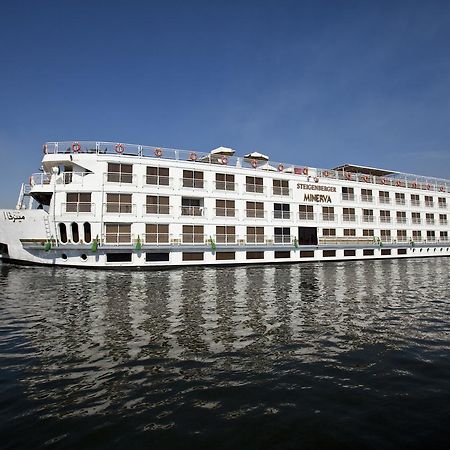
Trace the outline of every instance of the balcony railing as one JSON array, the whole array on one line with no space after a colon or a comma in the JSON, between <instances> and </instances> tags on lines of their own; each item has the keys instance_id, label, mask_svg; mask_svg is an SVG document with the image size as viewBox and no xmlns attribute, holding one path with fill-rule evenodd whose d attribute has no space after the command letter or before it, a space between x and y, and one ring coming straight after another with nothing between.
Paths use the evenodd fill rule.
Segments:
<instances>
[{"instance_id":1,"label":"balcony railing","mask_svg":"<svg viewBox=\"0 0 450 450\"><path fill-rule=\"evenodd\" d=\"M266 239L266 235L260 234L247 234L246 237L246 242L249 244L260 244L265 243Z\"/></svg>"},{"instance_id":2,"label":"balcony railing","mask_svg":"<svg viewBox=\"0 0 450 450\"><path fill-rule=\"evenodd\" d=\"M391 217L389 216L380 216L380 223L391 223Z\"/></svg>"},{"instance_id":3,"label":"balcony railing","mask_svg":"<svg viewBox=\"0 0 450 450\"><path fill-rule=\"evenodd\" d=\"M146 233L144 236L144 244L157 245L168 245L170 241L169 240L169 234L167 233Z\"/></svg>"},{"instance_id":4,"label":"balcony railing","mask_svg":"<svg viewBox=\"0 0 450 450\"><path fill-rule=\"evenodd\" d=\"M343 244L354 245L368 245L373 244L373 237L361 237L347 236L342 237L319 237L319 244L330 244L339 245Z\"/></svg>"},{"instance_id":5,"label":"balcony railing","mask_svg":"<svg viewBox=\"0 0 450 450\"><path fill-rule=\"evenodd\" d=\"M396 198L395 201L397 205L405 205L406 203L406 202L405 198Z\"/></svg>"},{"instance_id":6,"label":"balcony railing","mask_svg":"<svg viewBox=\"0 0 450 450\"><path fill-rule=\"evenodd\" d=\"M32 175L31 176L29 181L32 188L38 185L40 186L45 185L49 185L51 181L51 176L46 173L42 172L43 173L36 173Z\"/></svg>"},{"instance_id":7,"label":"balcony railing","mask_svg":"<svg viewBox=\"0 0 450 450\"><path fill-rule=\"evenodd\" d=\"M412 207L413 206L420 206L421 204L420 200L417 200L411 199L410 203Z\"/></svg>"},{"instance_id":8,"label":"balcony railing","mask_svg":"<svg viewBox=\"0 0 450 450\"><path fill-rule=\"evenodd\" d=\"M143 181L144 185L149 185L153 187L164 188L173 188L173 178L171 177L166 176L150 175L144 175L143 177Z\"/></svg>"},{"instance_id":9,"label":"balcony railing","mask_svg":"<svg viewBox=\"0 0 450 450\"><path fill-rule=\"evenodd\" d=\"M173 210L172 206L168 205L160 204L146 204L148 205L144 205L144 214L149 215L171 215Z\"/></svg>"},{"instance_id":10,"label":"balcony railing","mask_svg":"<svg viewBox=\"0 0 450 450\"><path fill-rule=\"evenodd\" d=\"M440 225L447 225L448 223L447 219L440 219L439 221Z\"/></svg>"},{"instance_id":11,"label":"balcony railing","mask_svg":"<svg viewBox=\"0 0 450 450\"><path fill-rule=\"evenodd\" d=\"M257 209L247 209L246 212L246 217L249 218L262 219L266 217L266 211Z\"/></svg>"},{"instance_id":12,"label":"balcony railing","mask_svg":"<svg viewBox=\"0 0 450 450\"><path fill-rule=\"evenodd\" d=\"M103 241L107 244L123 245L127 245L131 244L131 233L106 233L103 237Z\"/></svg>"},{"instance_id":13,"label":"balcony railing","mask_svg":"<svg viewBox=\"0 0 450 450\"><path fill-rule=\"evenodd\" d=\"M439 207L440 208L444 209L447 208L447 203L445 202L440 202L438 203Z\"/></svg>"},{"instance_id":14,"label":"balcony railing","mask_svg":"<svg viewBox=\"0 0 450 450\"><path fill-rule=\"evenodd\" d=\"M343 201L355 201L355 194L351 193L342 193L342 197L341 195Z\"/></svg>"},{"instance_id":15,"label":"balcony railing","mask_svg":"<svg viewBox=\"0 0 450 450\"><path fill-rule=\"evenodd\" d=\"M185 188L202 189L205 187L205 183L203 179L183 178L182 179L182 187Z\"/></svg>"},{"instance_id":16,"label":"balcony railing","mask_svg":"<svg viewBox=\"0 0 450 450\"><path fill-rule=\"evenodd\" d=\"M322 221L335 221L336 219L336 214L332 213L323 213L321 216Z\"/></svg>"},{"instance_id":17,"label":"balcony railing","mask_svg":"<svg viewBox=\"0 0 450 450\"><path fill-rule=\"evenodd\" d=\"M388 243L392 242L392 238L391 235L383 235L385 236L380 236L380 238L381 242L386 243Z\"/></svg>"},{"instance_id":18,"label":"balcony railing","mask_svg":"<svg viewBox=\"0 0 450 450\"><path fill-rule=\"evenodd\" d=\"M391 199L389 197L385 197L381 196L379 198L379 203L382 204L389 204L391 203Z\"/></svg>"},{"instance_id":19,"label":"balcony railing","mask_svg":"<svg viewBox=\"0 0 450 450\"><path fill-rule=\"evenodd\" d=\"M237 186L235 182L223 181L214 181L214 190L221 191L232 191L230 192L236 191L236 188Z\"/></svg>"},{"instance_id":20,"label":"balcony railing","mask_svg":"<svg viewBox=\"0 0 450 450\"><path fill-rule=\"evenodd\" d=\"M346 222L356 222L356 215L354 214L343 214L342 217L343 221Z\"/></svg>"},{"instance_id":21,"label":"balcony railing","mask_svg":"<svg viewBox=\"0 0 450 450\"><path fill-rule=\"evenodd\" d=\"M95 211L95 205L94 203L82 202L70 202L66 203L62 203L62 210L66 213L84 214L89 213L94 213Z\"/></svg>"},{"instance_id":22,"label":"balcony railing","mask_svg":"<svg viewBox=\"0 0 450 450\"><path fill-rule=\"evenodd\" d=\"M133 214L135 213L136 205L134 204L123 203L113 202L108 202L103 204L104 208L104 213L107 214Z\"/></svg>"},{"instance_id":23,"label":"balcony railing","mask_svg":"<svg viewBox=\"0 0 450 450\"><path fill-rule=\"evenodd\" d=\"M205 215L205 208L201 206L181 206L181 215L184 216L201 217Z\"/></svg>"},{"instance_id":24,"label":"balcony railing","mask_svg":"<svg viewBox=\"0 0 450 450\"><path fill-rule=\"evenodd\" d=\"M401 236L397 235L396 240L399 243L404 243L409 242L409 238L406 236Z\"/></svg>"},{"instance_id":25,"label":"balcony railing","mask_svg":"<svg viewBox=\"0 0 450 450\"><path fill-rule=\"evenodd\" d=\"M205 234L201 233L183 233L181 237L181 242L184 244L201 244L205 245L207 242L208 237Z\"/></svg>"},{"instance_id":26,"label":"balcony railing","mask_svg":"<svg viewBox=\"0 0 450 450\"><path fill-rule=\"evenodd\" d=\"M298 215L299 220L304 221L314 221L315 219L315 214L312 212L299 212Z\"/></svg>"},{"instance_id":27,"label":"balcony railing","mask_svg":"<svg viewBox=\"0 0 450 450\"><path fill-rule=\"evenodd\" d=\"M274 235L273 239L275 244L291 244L293 240L294 237L290 235Z\"/></svg>"},{"instance_id":28,"label":"balcony railing","mask_svg":"<svg viewBox=\"0 0 450 450\"><path fill-rule=\"evenodd\" d=\"M250 184L245 184L245 192L249 193L264 194L266 193L266 187L262 185Z\"/></svg>"},{"instance_id":29,"label":"balcony railing","mask_svg":"<svg viewBox=\"0 0 450 450\"><path fill-rule=\"evenodd\" d=\"M107 183L124 184L135 185L136 183L136 175L130 173L114 172L106 172L104 176L104 181Z\"/></svg>"},{"instance_id":30,"label":"balcony railing","mask_svg":"<svg viewBox=\"0 0 450 450\"><path fill-rule=\"evenodd\" d=\"M405 217L397 217L396 220L397 223L400 224L406 224L407 222L407 218Z\"/></svg>"},{"instance_id":31,"label":"balcony railing","mask_svg":"<svg viewBox=\"0 0 450 450\"><path fill-rule=\"evenodd\" d=\"M276 186L272 188L272 195L277 196L282 196L291 197L292 195L292 191L290 188L286 187L278 187Z\"/></svg>"},{"instance_id":32,"label":"balcony railing","mask_svg":"<svg viewBox=\"0 0 450 450\"><path fill-rule=\"evenodd\" d=\"M425 206L428 207L433 208L434 206L434 202L432 201L425 201Z\"/></svg>"},{"instance_id":33,"label":"balcony railing","mask_svg":"<svg viewBox=\"0 0 450 450\"><path fill-rule=\"evenodd\" d=\"M236 234L217 234L214 236L216 244L236 244Z\"/></svg>"},{"instance_id":34,"label":"balcony railing","mask_svg":"<svg viewBox=\"0 0 450 450\"><path fill-rule=\"evenodd\" d=\"M362 218L362 222L365 223L373 223L375 222L374 217L373 215L363 215Z\"/></svg>"},{"instance_id":35,"label":"balcony railing","mask_svg":"<svg viewBox=\"0 0 450 450\"><path fill-rule=\"evenodd\" d=\"M433 218L426 218L426 224L430 225L434 225L435 223L435 219Z\"/></svg>"},{"instance_id":36,"label":"balcony railing","mask_svg":"<svg viewBox=\"0 0 450 450\"><path fill-rule=\"evenodd\" d=\"M232 217L232 218L236 217L236 210L235 208L217 207L218 208L214 208L216 218L217 217Z\"/></svg>"},{"instance_id":37,"label":"balcony railing","mask_svg":"<svg viewBox=\"0 0 450 450\"><path fill-rule=\"evenodd\" d=\"M375 198L371 195L361 195L361 201L367 203L373 203L374 199Z\"/></svg>"},{"instance_id":38,"label":"balcony railing","mask_svg":"<svg viewBox=\"0 0 450 450\"><path fill-rule=\"evenodd\" d=\"M421 224L422 222L421 218L412 217L411 222L411 223L416 225L417 224Z\"/></svg>"},{"instance_id":39,"label":"balcony railing","mask_svg":"<svg viewBox=\"0 0 450 450\"><path fill-rule=\"evenodd\" d=\"M290 211L286 211L276 210L272 212L272 215L273 219L284 219L284 220L292 218L291 217L291 213Z\"/></svg>"}]
</instances>

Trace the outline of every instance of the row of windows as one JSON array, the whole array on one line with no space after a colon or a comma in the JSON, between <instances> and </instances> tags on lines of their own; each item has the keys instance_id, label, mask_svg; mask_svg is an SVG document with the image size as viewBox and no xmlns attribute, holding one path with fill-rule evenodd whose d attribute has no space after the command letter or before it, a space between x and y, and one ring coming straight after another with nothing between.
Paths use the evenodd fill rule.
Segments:
<instances>
[{"instance_id":1,"label":"row of windows","mask_svg":"<svg viewBox=\"0 0 450 450\"><path fill-rule=\"evenodd\" d=\"M131 164L108 163L107 182L133 183L133 172ZM160 167L146 166L146 184L153 185L170 186L170 169L166 167ZM191 170L183 170L183 176L182 181L183 187L196 188L204 188L204 172ZM215 173L216 189L222 190L236 191L235 174ZM245 182L246 192L257 193L264 193L264 177L246 176ZM290 195L290 187L289 180L272 179L273 195ZM355 200L355 190L351 187L342 187L342 198L348 200ZM373 189L360 189L361 197L367 201L372 201L373 197ZM379 191L379 196L380 202L389 203L391 196L389 191ZM405 193L395 193L395 199L400 205L406 201ZM432 206L434 199L432 195L425 195L425 205ZM417 194L410 194L411 203L420 202L420 196ZM440 196L437 203L446 205L446 198Z\"/></svg>"}]
</instances>

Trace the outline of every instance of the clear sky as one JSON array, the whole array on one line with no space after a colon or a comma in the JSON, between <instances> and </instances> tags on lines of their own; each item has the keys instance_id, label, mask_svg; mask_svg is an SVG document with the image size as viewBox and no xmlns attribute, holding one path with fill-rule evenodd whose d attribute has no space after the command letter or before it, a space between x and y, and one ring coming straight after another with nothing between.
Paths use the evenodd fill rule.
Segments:
<instances>
[{"instance_id":1,"label":"clear sky","mask_svg":"<svg viewBox=\"0 0 450 450\"><path fill-rule=\"evenodd\" d=\"M269 154L274 160L327 168L347 162L450 178L450 1L405 1L299 0L255 1L237 0L133 1L1 0L0 8L0 147L3 175L0 179L0 207L15 206L20 183L40 167L42 142L62 140L106 140L208 151L220 145L231 146L240 154L254 150Z\"/></svg>"}]
</instances>

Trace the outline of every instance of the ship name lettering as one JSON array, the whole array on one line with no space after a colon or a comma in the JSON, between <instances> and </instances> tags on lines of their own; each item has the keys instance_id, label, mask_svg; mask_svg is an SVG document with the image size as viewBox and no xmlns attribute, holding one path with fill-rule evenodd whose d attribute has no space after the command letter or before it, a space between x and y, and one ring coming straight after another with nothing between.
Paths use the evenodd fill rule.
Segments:
<instances>
[{"instance_id":1,"label":"ship name lettering","mask_svg":"<svg viewBox=\"0 0 450 450\"><path fill-rule=\"evenodd\" d=\"M321 185L315 184L309 184L297 183L297 189L314 190L325 191L332 192L336 192L336 187L332 186Z\"/></svg>"},{"instance_id":2,"label":"ship name lettering","mask_svg":"<svg viewBox=\"0 0 450 450\"><path fill-rule=\"evenodd\" d=\"M314 202L331 203L331 198L329 195L319 194L304 194L304 201Z\"/></svg>"}]
</instances>

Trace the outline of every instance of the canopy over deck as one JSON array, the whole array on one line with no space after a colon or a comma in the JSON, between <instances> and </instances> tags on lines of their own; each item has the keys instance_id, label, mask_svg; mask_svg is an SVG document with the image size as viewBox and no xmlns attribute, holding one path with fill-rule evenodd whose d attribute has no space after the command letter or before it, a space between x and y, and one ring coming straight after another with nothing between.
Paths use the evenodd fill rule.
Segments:
<instances>
[{"instance_id":1,"label":"canopy over deck","mask_svg":"<svg viewBox=\"0 0 450 450\"><path fill-rule=\"evenodd\" d=\"M370 167L350 164L343 164L343 165L333 168L333 170L338 171L343 171L347 172L365 174L369 175L382 177L383 176L394 175L398 175L402 173L400 172Z\"/></svg>"}]
</instances>

